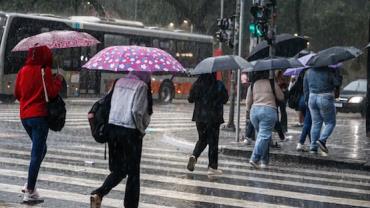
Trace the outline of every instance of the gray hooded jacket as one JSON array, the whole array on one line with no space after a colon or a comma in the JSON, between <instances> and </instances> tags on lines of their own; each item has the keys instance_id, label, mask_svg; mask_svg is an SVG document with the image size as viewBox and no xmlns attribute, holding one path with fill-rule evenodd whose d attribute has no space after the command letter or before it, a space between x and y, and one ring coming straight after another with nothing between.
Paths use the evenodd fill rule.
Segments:
<instances>
[{"instance_id":1,"label":"gray hooded jacket","mask_svg":"<svg viewBox=\"0 0 370 208\"><path fill-rule=\"evenodd\" d=\"M147 109L148 105L147 92L148 88L146 83L140 80L140 78L134 75L128 75L127 77L119 79L116 84L114 90L112 97L111 103L111 107L109 117L109 123L115 125L138 130L143 134L145 133L145 130L148 126L150 122L150 116Z\"/></svg>"}]
</instances>

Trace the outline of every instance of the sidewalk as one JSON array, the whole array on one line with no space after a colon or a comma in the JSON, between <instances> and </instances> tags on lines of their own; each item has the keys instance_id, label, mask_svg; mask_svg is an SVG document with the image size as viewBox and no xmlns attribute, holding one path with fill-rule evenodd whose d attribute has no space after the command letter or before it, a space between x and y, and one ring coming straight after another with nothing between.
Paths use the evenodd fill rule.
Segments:
<instances>
[{"instance_id":1,"label":"sidewalk","mask_svg":"<svg viewBox=\"0 0 370 208\"><path fill-rule=\"evenodd\" d=\"M317 155L306 152L299 152L295 150L301 129L302 128L289 126L289 130L284 141L280 141L276 133L273 134L273 139L278 142L281 148L270 148L270 159L273 164L274 161L285 162L290 162L303 164L320 165L339 168L347 168L361 170L366 170L370 171L370 138L365 137L365 124L364 120L358 119L358 115L350 114L338 114L338 123L333 135L329 139L327 145L329 149L329 154L325 155L320 150ZM223 154L233 156L241 157L249 159L254 147L254 142L248 145L244 143L235 142L235 133L222 130L220 132L219 151ZM195 143L198 137L196 130L194 130L172 133L171 136L180 139ZM309 141L307 137L306 144L306 148Z\"/></svg>"}]
</instances>

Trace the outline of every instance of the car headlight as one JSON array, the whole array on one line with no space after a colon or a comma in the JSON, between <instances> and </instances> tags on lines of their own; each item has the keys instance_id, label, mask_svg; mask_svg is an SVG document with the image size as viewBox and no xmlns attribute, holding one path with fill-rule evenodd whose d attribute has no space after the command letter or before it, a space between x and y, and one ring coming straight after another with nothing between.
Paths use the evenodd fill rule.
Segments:
<instances>
[{"instance_id":1,"label":"car headlight","mask_svg":"<svg viewBox=\"0 0 370 208\"><path fill-rule=\"evenodd\" d=\"M350 98L348 102L351 103L361 103L362 102L364 98L362 97L354 97Z\"/></svg>"}]
</instances>

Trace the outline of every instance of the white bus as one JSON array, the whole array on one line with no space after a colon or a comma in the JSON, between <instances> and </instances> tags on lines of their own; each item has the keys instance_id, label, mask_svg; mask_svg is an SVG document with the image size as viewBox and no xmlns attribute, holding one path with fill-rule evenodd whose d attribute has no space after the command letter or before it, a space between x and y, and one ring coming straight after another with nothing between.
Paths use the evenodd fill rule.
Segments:
<instances>
[{"instance_id":1,"label":"white bus","mask_svg":"<svg viewBox=\"0 0 370 208\"><path fill-rule=\"evenodd\" d=\"M212 56L213 48L213 37L204 35L146 28L142 23L138 22L119 20L115 19L103 20L96 17L60 17L51 15L10 13L0 12L0 101L5 102L13 102L14 98L13 94L15 77L18 71L24 63L27 52L11 52L15 45L24 38L44 32L56 30L73 30L86 32L98 39L101 43L95 46L83 48L74 48L53 50L54 59L53 64L54 73L58 67L58 71L66 78L63 83L62 96L67 97L81 96L86 97L99 96L107 91L113 80L122 75L108 72L81 70L81 66L91 57L103 48L114 45L136 45L161 48L176 57L181 64L187 69L191 69L204 58ZM194 79L182 74L158 74L153 76L152 85L153 94L164 102L169 102L175 97L183 97L187 95Z\"/></svg>"}]
</instances>

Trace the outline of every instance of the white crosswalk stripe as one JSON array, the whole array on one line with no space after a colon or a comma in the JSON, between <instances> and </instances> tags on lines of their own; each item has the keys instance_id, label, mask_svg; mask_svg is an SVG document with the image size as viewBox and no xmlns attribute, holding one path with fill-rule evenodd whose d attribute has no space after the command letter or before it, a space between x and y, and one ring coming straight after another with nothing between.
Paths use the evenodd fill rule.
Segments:
<instances>
[{"instance_id":1,"label":"white crosswalk stripe","mask_svg":"<svg viewBox=\"0 0 370 208\"><path fill-rule=\"evenodd\" d=\"M156 113L152 116L150 124L147 130L149 132L162 132L166 131L166 132L182 130L192 130L196 128L195 123L191 121L191 118L188 113L168 112L159 112L161 113ZM89 129L90 127L88 123L87 116L87 112L82 111L73 111L71 112L67 112L67 116L65 126L65 128L70 129ZM0 109L0 121L10 122L15 123L20 123L19 111L15 109L9 110L3 111L5 110Z\"/></svg>"},{"instance_id":2,"label":"white crosswalk stripe","mask_svg":"<svg viewBox=\"0 0 370 208\"><path fill-rule=\"evenodd\" d=\"M195 171L191 173L186 170L188 154L174 149L152 146L148 146L144 143L141 164L141 195L140 207L147 208L221 207L230 208L238 207L242 208L255 207L267 208L280 207L284 208L293 207L333 207L337 208L348 207L370 207L370 176L363 172L333 172L323 169L310 169L295 167L287 167L273 166L265 170L253 170L246 161L234 158L219 156L219 168L225 172L222 176L214 177L207 177L208 160L206 156L201 156L197 162ZM60 200L64 203L76 203L83 207L87 207L89 203L89 192L102 184L104 178L109 172L107 166L108 161L102 159L104 146L85 142L89 139L81 135L74 135L68 146L57 146L57 141L48 146L48 151L40 172L37 186L42 196L46 198L46 202ZM20 190L28 174L30 146L19 141L11 141L20 135L25 135L24 130L13 130L8 132L0 132L0 152L0 197L7 194L20 194ZM103 207L122 207L122 198L125 187L124 183L117 186L114 191L105 197L103 201ZM154 117L153 129L169 128L169 123L173 124L173 128L190 128L178 122L174 115L166 113L171 118L167 121L159 116ZM85 125L83 120L85 115L76 111L72 111L74 117L68 117L67 122L72 122L69 128ZM3 112L0 108L0 121L17 120L17 112ZM180 120L191 123L189 116L180 114ZM13 202L9 202L9 207L22 207ZM49 140L61 140L65 138L49 138ZM0 203L5 199L1 198Z\"/></svg>"}]
</instances>

